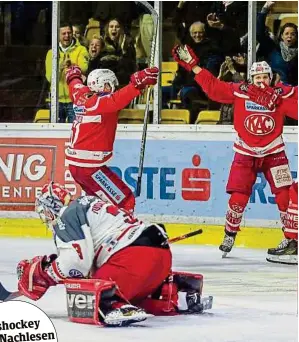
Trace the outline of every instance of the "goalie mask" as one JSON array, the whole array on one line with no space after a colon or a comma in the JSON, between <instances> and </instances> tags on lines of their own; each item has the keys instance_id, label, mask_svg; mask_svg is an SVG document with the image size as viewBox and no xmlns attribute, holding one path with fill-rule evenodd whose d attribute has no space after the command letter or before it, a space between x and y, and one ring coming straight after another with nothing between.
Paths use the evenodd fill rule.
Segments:
<instances>
[{"instance_id":1,"label":"goalie mask","mask_svg":"<svg viewBox=\"0 0 299 342\"><path fill-rule=\"evenodd\" d=\"M257 62L253 63L250 69L249 74L249 79L252 84L253 82L253 76L261 74L269 74L270 82L271 82L273 77L273 73L271 68L267 62L263 61L261 62Z\"/></svg>"},{"instance_id":2,"label":"goalie mask","mask_svg":"<svg viewBox=\"0 0 299 342\"><path fill-rule=\"evenodd\" d=\"M118 85L119 85L117 78L113 71L112 71L108 69L94 69L88 76L87 80L87 84L90 90L94 92L102 94L106 94L113 93Z\"/></svg>"},{"instance_id":3,"label":"goalie mask","mask_svg":"<svg viewBox=\"0 0 299 342\"><path fill-rule=\"evenodd\" d=\"M48 184L44 185L41 191L41 195L36 198L35 206L35 210L39 215L40 219L49 226L51 226L53 221L57 218L61 209L69 204L71 200L71 193L58 183L51 182Z\"/></svg>"}]
</instances>

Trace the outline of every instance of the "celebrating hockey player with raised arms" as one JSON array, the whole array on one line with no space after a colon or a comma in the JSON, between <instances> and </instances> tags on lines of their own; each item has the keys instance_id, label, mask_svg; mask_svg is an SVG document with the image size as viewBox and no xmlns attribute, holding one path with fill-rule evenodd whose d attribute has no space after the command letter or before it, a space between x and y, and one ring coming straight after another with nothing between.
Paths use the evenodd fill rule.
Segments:
<instances>
[{"instance_id":1,"label":"celebrating hockey player with raised arms","mask_svg":"<svg viewBox=\"0 0 299 342\"><path fill-rule=\"evenodd\" d=\"M166 232L160 225L146 225L127 211L105 202L95 196L83 196L73 201L69 192L63 186L51 182L43 187L41 195L36 199L36 210L42 220L52 231L58 255L38 256L30 260L22 260L17 267L19 281L18 288L21 294L33 300L38 300L46 293L49 287L64 283L67 291L68 313L70 321L111 326L123 326L142 321L153 315L163 315L196 314L212 307L212 297L201 298L203 275L171 271L172 257ZM178 291L186 293L185 307L179 308Z\"/></svg>"},{"instance_id":2,"label":"celebrating hockey player with raised arms","mask_svg":"<svg viewBox=\"0 0 299 342\"><path fill-rule=\"evenodd\" d=\"M141 94L141 91L147 86L156 84L159 72L157 67L147 68L131 75L130 83L121 89L116 91L118 85L118 81L115 75L111 70L105 69L98 69L94 70L88 75L87 82L87 87L83 85L81 69L77 66L73 65L66 70L66 81L69 87L70 96L73 102L74 111L76 115L76 119L73 123L70 141L70 145L66 150L66 160L69 165L69 169L75 181L80 185L87 195L92 195L97 196L104 201L112 203L122 208L129 210L134 210L135 200L133 193L130 189L106 164L112 157L118 119L118 112L125 107L136 97Z\"/></svg>"},{"instance_id":3,"label":"celebrating hockey player with raised arms","mask_svg":"<svg viewBox=\"0 0 299 342\"><path fill-rule=\"evenodd\" d=\"M280 212L281 221L284 226L289 200L289 189L292 183L292 179L285 150L282 134L285 115L290 115L286 109L279 106L269 109L250 100L248 93L248 83L229 83L221 81L212 75L209 71L202 68L198 65L200 61L191 48L186 46L176 46L173 50L173 57L182 67L195 74L195 80L201 87L208 97L215 101L222 103L234 104L234 127L237 132L237 137L233 148L235 152L234 159L231 167L226 190L230 195L226 216L225 233L224 239L219 248L226 255L232 248L242 220L243 214L251 194L258 172L263 172L271 188ZM270 66L265 61L253 63L249 75L250 83L260 87L263 83L269 86L273 76ZM296 88L279 83L273 88L284 98L293 98L296 92Z\"/></svg>"}]
</instances>

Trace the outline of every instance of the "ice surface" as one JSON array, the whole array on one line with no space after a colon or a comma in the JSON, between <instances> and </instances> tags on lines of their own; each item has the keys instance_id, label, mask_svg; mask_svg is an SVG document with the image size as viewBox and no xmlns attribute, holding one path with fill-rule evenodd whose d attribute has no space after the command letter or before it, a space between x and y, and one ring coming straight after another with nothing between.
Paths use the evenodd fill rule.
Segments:
<instances>
[{"instance_id":1,"label":"ice surface","mask_svg":"<svg viewBox=\"0 0 299 342\"><path fill-rule=\"evenodd\" d=\"M204 287L204 295L214 295L214 308L201 316L156 317L129 328L100 328L95 326L76 324L68 321L66 313L66 299L63 287L52 288L37 304L47 313L52 320L57 330L59 342L102 342L129 342L139 341L150 342L166 341L179 342L183 341L214 342L293 342L298 341L297 292L297 267L286 265L271 264L265 261L265 251L235 248L228 259L222 259L217 247L173 245L174 269L195 272L203 273L205 278ZM15 272L16 265L19 260L37 255L52 253L54 249L51 240L9 239L0 239L0 279L8 289L15 290L17 282Z\"/></svg>"}]
</instances>

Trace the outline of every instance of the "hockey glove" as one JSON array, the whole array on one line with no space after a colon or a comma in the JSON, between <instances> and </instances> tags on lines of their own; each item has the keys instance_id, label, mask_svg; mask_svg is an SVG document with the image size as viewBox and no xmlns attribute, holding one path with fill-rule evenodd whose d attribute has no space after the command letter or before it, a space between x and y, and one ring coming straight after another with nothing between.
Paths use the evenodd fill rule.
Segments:
<instances>
[{"instance_id":1,"label":"hockey glove","mask_svg":"<svg viewBox=\"0 0 299 342\"><path fill-rule=\"evenodd\" d=\"M159 74L159 70L156 66L152 68L147 68L143 70L136 72L132 74L130 80L131 82L137 89L142 90L147 86L156 84Z\"/></svg>"},{"instance_id":2,"label":"hockey glove","mask_svg":"<svg viewBox=\"0 0 299 342\"><path fill-rule=\"evenodd\" d=\"M79 66L75 65L71 65L67 70L66 68L66 83L69 85L72 80L77 79L82 79L82 72Z\"/></svg>"},{"instance_id":3,"label":"hockey glove","mask_svg":"<svg viewBox=\"0 0 299 342\"><path fill-rule=\"evenodd\" d=\"M173 57L176 62L182 67L188 71L191 72L193 67L197 66L199 62L199 59L191 48L187 45L177 45L173 48L172 53Z\"/></svg>"},{"instance_id":4,"label":"hockey glove","mask_svg":"<svg viewBox=\"0 0 299 342\"><path fill-rule=\"evenodd\" d=\"M280 104L282 100L281 96L277 94L273 88L263 84L262 87L258 87L254 85L250 85L248 86L247 93L249 97L252 101L269 109L270 110L274 110L276 106Z\"/></svg>"},{"instance_id":5,"label":"hockey glove","mask_svg":"<svg viewBox=\"0 0 299 342\"><path fill-rule=\"evenodd\" d=\"M24 260L20 261L17 267L18 283L18 290L25 296L35 301L39 299L43 296L50 286L53 286L57 284L49 275L46 270L57 257L57 255L53 254L48 257L46 256L37 256L30 260Z\"/></svg>"}]
</instances>

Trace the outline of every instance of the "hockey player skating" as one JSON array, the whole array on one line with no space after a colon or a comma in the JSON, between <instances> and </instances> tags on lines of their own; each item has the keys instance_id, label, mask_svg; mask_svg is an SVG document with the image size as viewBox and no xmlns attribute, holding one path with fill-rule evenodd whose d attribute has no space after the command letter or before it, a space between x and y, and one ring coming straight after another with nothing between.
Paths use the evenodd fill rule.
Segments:
<instances>
[{"instance_id":1,"label":"hockey player skating","mask_svg":"<svg viewBox=\"0 0 299 342\"><path fill-rule=\"evenodd\" d=\"M298 183L294 182L290 188L289 193L289 204L284 223L283 231L284 237L280 244L275 248L268 249L267 261L276 263L291 264L298 264ZM261 88L251 84L248 88L248 94L251 100L272 110L276 107L284 112L288 112L293 118L298 118L298 87L295 87L295 94L290 98L284 98L275 92L275 89L263 84Z\"/></svg>"},{"instance_id":2,"label":"hockey player skating","mask_svg":"<svg viewBox=\"0 0 299 342\"><path fill-rule=\"evenodd\" d=\"M190 47L186 46L176 46L173 50L174 59L187 70L195 74L195 80L202 88L209 98L220 103L234 104L234 127L237 132L237 138L234 144L235 155L231 168L226 190L230 195L226 216L225 233L224 239L219 248L226 255L233 247L237 233L240 229L243 214L252 191L258 172L263 172L275 197L280 213L281 221L283 226L289 201L289 188L292 183L292 179L285 151L285 147L282 137L284 119L285 115L291 115L278 107L272 110L251 101L247 93L248 85L244 83L227 83L219 80L206 70L198 66L199 60ZM273 75L270 66L265 62L257 62L252 65L249 76L250 82L260 87L263 83L270 85ZM283 98L292 98L296 92L295 88L279 83L275 87L276 91L280 93Z\"/></svg>"},{"instance_id":3,"label":"hockey player skating","mask_svg":"<svg viewBox=\"0 0 299 342\"><path fill-rule=\"evenodd\" d=\"M159 72L158 68L147 68L132 75L128 85L117 91L118 81L115 75L111 70L105 69L98 69L94 70L88 75L87 82L88 87L83 85L81 71L78 66L72 65L66 72L66 81L69 87L70 96L73 102L74 110L76 117L72 127L72 132L70 140L70 145L66 150L66 159L69 165L69 169L75 181L80 185L87 195L93 195L127 210L133 210L135 205L135 199L131 190L106 164L112 157L118 118L118 112L125 107L136 97L141 94L141 91L147 86L156 84Z\"/></svg>"},{"instance_id":4,"label":"hockey player skating","mask_svg":"<svg viewBox=\"0 0 299 342\"><path fill-rule=\"evenodd\" d=\"M38 300L46 293L49 287L64 283L67 291L68 315L71 321L82 323L90 323L111 326L123 326L142 321L152 315L171 315L200 313L205 309L212 308L212 297L201 298L203 275L178 272L171 272L172 258L165 230L158 225L146 225L127 211L105 202L94 196L84 196L72 201L70 194L64 187L52 182L43 186L42 193L36 200L36 210L40 217L52 231L58 255L38 256L30 260L22 260L18 265L18 288L20 293L33 300ZM186 292L186 307L184 311L180 310L178 304L178 291Z\"/></svg>"}]
</instances>

